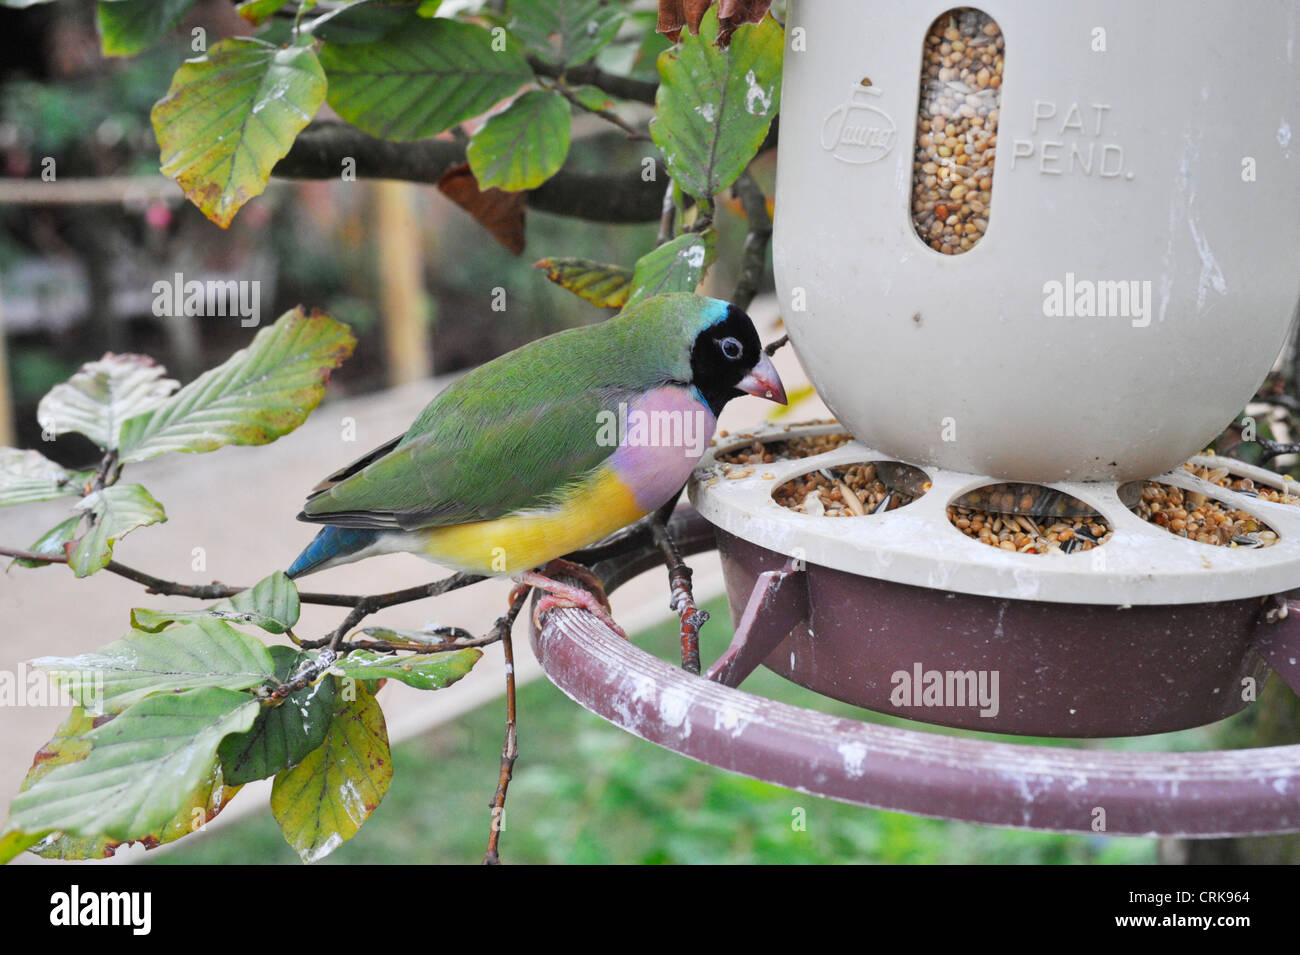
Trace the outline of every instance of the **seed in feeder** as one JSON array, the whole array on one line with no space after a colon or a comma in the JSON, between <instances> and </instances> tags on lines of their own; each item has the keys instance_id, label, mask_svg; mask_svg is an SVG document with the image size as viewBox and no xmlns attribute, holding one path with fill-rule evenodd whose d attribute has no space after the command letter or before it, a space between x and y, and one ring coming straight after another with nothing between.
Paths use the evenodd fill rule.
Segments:
<instances>
[{"instance_id":1,"label":"seed in feeder","mask_svg":"<svg viewBox=\"0 0 1300 955\"><path fill-rule=\"evenodd\" d=\"M1293 506L1300 506L1300 497L1277 488L1265 485L1257 488L1252 479L1239 477L1232 474L1226 465L1213 468L1202 465L1195 465L1190 462L1184 465L1184 469L1210 483L1253 497L1275 503Z\"/></svg>"},{"instance_id":2,"label":"seed in feeder","mask_svg":"<svg viewBox=\"0 0 1300 955\"><path fill-rule=\"evenodd\" d=\"M774 501L783 507L807 514L830 517L864 516L895 510L911 502L915 497L904 490L887 486L879 477L874 462L818 469L786 482L772 491ZM925 472L896 463L894 468L907 468L911 486L918 486Z\"/></svg>"},{"instance_id":3,"label":"seed in feeder","mask_svg":"<svg viewBox=\"0 0 1300 955\"><path fill-rule=\"evenodd\" d=\"M1277 542L1277 534L1257 517L1228 503L1198 491L1189 491L1156 481L1144 481L1140 499L1132 510L1141 518L1174 534L1202 544L1235 548L1254 548L1271 546ZM1220 486L1229 487L1230 481L1229 472L1225 469L1202 469ZM1186 469L1201 476L1195 466Z\"/></svg>"},{"instance_id":4,"label":"seed in feeder","mask_svg":"<svg viewBox=\"0 0 1300 955\"><path fill-rule=\"evenodd\" d=\"M913 182L913 220L917 233L942 254L958 254L974 247L987 229L987 177L992 171L997 135L1004 42L1000 28L985 13L969 8L958 8L942 15L931 24L924 43ZM944 194L943 185L957 169L969 169L982 177L979 199L984 206L977 210L961 205L967 187L957 185L949 196ZM927 219L931 209L937 214L933 223ZM943 199L943 212L936 208Z\"/></svg>"},{"instance_id":5,"label":"seed in feeder","mask_svg":"<svg viewBox=\"0 0 1300 955\"><path fill-rule=\"evenodd\" d=\"M793 438L772 440L767 442L752 441L719 454L715 457L720 463L748 465L768 464L774 461L798 459L828 452L835 449L852 440L851 435L841 432L831 434L798 436Z\"/></svg>"},{"instance_id":6,"label":"seed in feeder","mask_svg":"<svg viewBox=\"0 0 1300 955\"><path fill-rule=\"evenodd\" d=\"M1050 493L1052 505L1068 505L1069 510L1084 510L1085 506L1074 498L1066 498L1061 492L1031 485L1018 484L986 486L962 496L959 501L973 505L986 501L988 507L997 508L995 513L976 506L948 505L948 518L959 531L983 544L1023 554L1051 554L1059 556L1093 549L1110 538L1110 528L1100 519L1076 517L1038 518L1022 513L1013 514L1003 513L1017 508L1024 511L1046 503L1040 496Z\"/></svg>"}]
</instances>

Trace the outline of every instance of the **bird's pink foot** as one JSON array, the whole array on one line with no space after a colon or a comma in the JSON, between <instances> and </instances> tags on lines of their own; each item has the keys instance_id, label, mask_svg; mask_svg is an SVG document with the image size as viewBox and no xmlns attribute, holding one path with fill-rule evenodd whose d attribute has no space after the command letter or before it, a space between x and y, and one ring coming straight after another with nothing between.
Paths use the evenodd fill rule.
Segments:
<instances>
[{"instance_id":1,"label":"bird's pink foot","mask_svg":"<svg viewBox=\"0 0 1300 955\"><path fill-rule=\"evenodd\" d=\"M543 572L527 571L517 577L521 585L534 587L546 593L534 609L534 623L540 628L542 615L553 608L576 608L586 610L626 640L628 636L611 615L609 602L599 578L585 567L564 560L555 560L543 567ZM560 575L580 580L591 589L554 579Z\"/></svg>"}]
</instances>

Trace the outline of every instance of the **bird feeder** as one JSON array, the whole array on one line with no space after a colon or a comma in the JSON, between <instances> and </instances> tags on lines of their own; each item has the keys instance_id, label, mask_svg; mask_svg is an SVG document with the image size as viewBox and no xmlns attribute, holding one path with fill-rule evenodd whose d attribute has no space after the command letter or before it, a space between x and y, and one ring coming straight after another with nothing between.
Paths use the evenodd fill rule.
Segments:
<instances>
[{"instance_id":1,"label":"bird feeder","mask_svg":"<svg viewBox=\"0 0 1300 955\"><path fill-rule=\"evenodd\" d=\"M1109 834L1216 836L1300 830L1300 747L1160 754L1020 746L842 720L756 698L736 688L759 664L823 695L928 725L1063 738L1149 735L1208 724L1246 708L1272 669L1300 693L1300 488L1270 471L1197 453L1241 411L1274 363L1300 298L1300 168L1290 128L1300 114L1299 2L1256 4L1247 17L1229 4L998 1L960 9L930 2L824 0L790 3L773 244L778 297L794 348L839 425L765 429L714 447L688 486L694 509L676 520L689 549L719 548L737 634L703 678L681 673L625 644L576 610L551 613L533 642L546 671L574 699L634 733L699 759L805 791L884 808L1008 826L1091 832L1102 809ZM652 560L640 552L602 569L613 584Z\"/></svg>"}]
</instances>

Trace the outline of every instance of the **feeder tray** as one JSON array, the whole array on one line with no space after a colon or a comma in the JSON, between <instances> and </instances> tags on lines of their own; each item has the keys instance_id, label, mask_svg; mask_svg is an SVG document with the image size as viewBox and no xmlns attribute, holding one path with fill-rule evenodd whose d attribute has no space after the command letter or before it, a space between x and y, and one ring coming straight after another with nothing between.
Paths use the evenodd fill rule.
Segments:
<instances>
[{"instance_id":1,"label":"feeder tray","mask_svg":"<svg viewBox=\"0 0 1300 955\"><path fill-rule=\"evenodd\" d=\"M811 517L777 505L771 492L800 473L887 458L854 441L819 455L729 468L750 475L731 479L717 457L744 445L835 432L834 425L762 431L711 451L689 487L697 512L681 508L670 526L684 553L720 550L736 632L732 644L700 678L636 649L580 610L553 610L533 632L533 648L551 680L577 702L636 735L704 762L802 791L878 808L1020 828L1093 833L1097 808L1104 809L1108 834L1224 836L1300 830L1300 746L1192 753L1109 752L996 743L851 721L763 699L735 688L759 665L830 697L893 715L967 729L1061 737L1125 736L1166 732L1220 720L1248 706L1244 686L1262 686L1272 667L1300 693L1300 593L1283 594L1300 571L1300 508L1244 497L1179 471L1160 481L1217 497L1260 516L1280 537L1268 548L1214 547L1172 535L1129 512L1111 485L1061 483L1050 487L1095 506L1115 533L1092 551L1057 556L1008 553L967 538L947 519L947 503L993 480L926 467L930 488L898 510L859 517ZM981 716L980 706L895 705L896 674L929 671L998 674L998 710ZM658 550L650 546L595 565L610 589L659 562ZM1284 486L1277 475L1233 461L1206 459L1263 485Z\"/></svg>"}]
</instances>

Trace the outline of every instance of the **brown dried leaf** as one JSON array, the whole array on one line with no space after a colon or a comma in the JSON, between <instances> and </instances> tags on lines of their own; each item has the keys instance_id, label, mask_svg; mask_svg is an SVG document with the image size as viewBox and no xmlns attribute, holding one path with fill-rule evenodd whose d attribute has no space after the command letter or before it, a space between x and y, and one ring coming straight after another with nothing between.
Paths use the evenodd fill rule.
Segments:
<instances>
[{"instance_id":1,"label":"brown dried leaf","mask_svg":"<svg viewBox=\"0 0 1300 955\"><path fill-rule=\"evenodd\" d=\"M514 254L520 255L525 247L525 192L508 192L494 188L481 191L468 163L450 167L438 181L437 186L441 192L466 211L490 232L504 246Z\"/></svg>"},{"instance_id":2,"label":"brown dried leaf","mask_svg":"<svg viewBox=\"0 0 1300 955\"><path fill-rule=\"evenodd\" d=\"M684 25L693 34L698 34L702 17L714 0L659 0L657 31L676 42ZM771 0L718 0L719 31L717 41L719 47L726 48L734 31L743 23L758 23L764 18L771 4Z\"/></svg>"}]
</instances>

